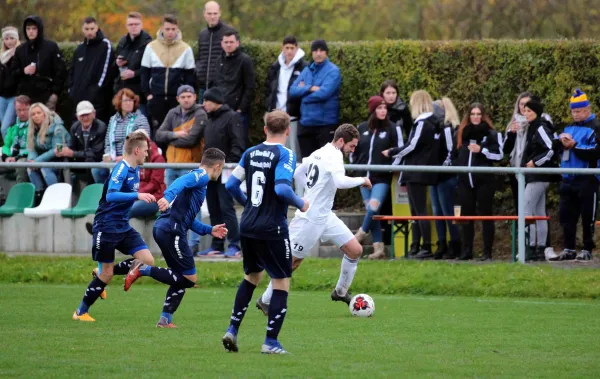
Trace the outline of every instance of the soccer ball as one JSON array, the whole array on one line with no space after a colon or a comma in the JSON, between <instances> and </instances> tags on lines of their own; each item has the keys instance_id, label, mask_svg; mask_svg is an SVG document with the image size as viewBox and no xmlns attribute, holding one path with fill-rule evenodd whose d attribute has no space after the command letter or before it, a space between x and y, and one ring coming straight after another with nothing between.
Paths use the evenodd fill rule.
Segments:
<instances>
[{"instance_id":1,"label":"soccer ball","mask_svg":"<svg viewBox=\"0 0 600 379\"><path fill-rule=\"evenodd\" d=\"M375 310L375 305L373 299L369 295L365 294L359 294L354 296L350 302L349 307L350 311L353 316L364 317L371 317Z\"/></svg>"}]
</instances>

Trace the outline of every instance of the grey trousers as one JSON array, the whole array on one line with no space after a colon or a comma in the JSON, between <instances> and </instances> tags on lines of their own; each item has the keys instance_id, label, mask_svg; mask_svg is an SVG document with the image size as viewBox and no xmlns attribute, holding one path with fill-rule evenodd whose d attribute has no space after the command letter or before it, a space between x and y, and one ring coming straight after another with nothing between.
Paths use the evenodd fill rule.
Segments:
<instances>
[{"instance_id":1,"label":"grey trousers","mask_svg":"<svg viewBox=\"0 0 600 379\"><path fill-rule=\"evenodd\" d=\"M546 191L549 185L549 182L535 182L531 183L527 183L526 186L524 195L525 203L525 216L546 216ZM548 231L548 222L544 220L541 220L529 225L529 232L530 246L545 246L546 244Z\"/></svg>"}]
</instances>

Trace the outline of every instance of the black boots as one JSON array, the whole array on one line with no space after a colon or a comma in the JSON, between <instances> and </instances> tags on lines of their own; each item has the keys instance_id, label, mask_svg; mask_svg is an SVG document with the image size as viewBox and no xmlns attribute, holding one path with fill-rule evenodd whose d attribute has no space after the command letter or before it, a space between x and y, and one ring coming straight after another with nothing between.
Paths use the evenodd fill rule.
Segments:
<instances>
[{"instance_id":1,"label":"black boots","mask_svg":"<svg viewBox=\"0 0 600 379\"><path fill-rule=\"evenodd\" d=\"M433 256L435 260L438 260L443 259L444 255L446 255L448 251L448 247L446 241L438 241L437 243L437 247L436 251Z\"/></svg>"},{"instance_id":2,"label":"black boots","mask_svg":"<svg viewBox=\"0 0 600 379\"><path fill-rule=\"evenodd\" d=\"M431 251L431 244L424 244L421 248L419 252L413 257L416 259L428 259L433 258L433 255Z\"/></svg>"},{"instance_id":3,"label":"black boots","mask_svg":"<svg viewBox=\"0 0 600 379\"><path fill-rule=\"evenodd\" d=\"M443 255L443 259L454 259L458 258L461 254L462 250L461 243L460 239L455 241L450 241L448 251Z\"/></svg>"},{"instance_id":4,"label":"black boots","mask_svg":"<svg viewBox=\"0 0 600 379\"><path fill-rule=\"evenodd\" d=\"M406 256L407 259L414 259L417 254L419 253L420 249L419 244L417 243L412 243L408 252Z\"/></svg>"},{"instance_id":5,"label":"black boots","mask_svg":"<svg viewBox=\"0 0 600 379\"><path fill-rule=\"evenodd\" d=\"M461 260L469 260L473 259L473 256L472 247L467 247L465 246L462 250L461 255L456 259Z\"/></svg>"},{"instance_id":6,"label":"black boots","mask_svg":"<svg viewBox=\"0 0 600 379\"><path fill-rule=\"evenodd\" d=\"M546 260L545 253L545 246L528 246L526 249L526 262L540 261L544 261Z\"/></svg>"}]
</instances>

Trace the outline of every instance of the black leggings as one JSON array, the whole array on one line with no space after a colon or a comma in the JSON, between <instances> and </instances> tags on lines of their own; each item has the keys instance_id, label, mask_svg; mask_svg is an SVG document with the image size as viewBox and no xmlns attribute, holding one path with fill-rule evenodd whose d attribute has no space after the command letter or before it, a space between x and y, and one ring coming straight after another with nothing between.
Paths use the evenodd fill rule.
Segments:
<instances>
[{"instance_id":1,"label":"black leggings","mask_svg":"<svg viewBox=\"0 0 600 379\"><path fill-rule=\"evenodd\" d=\"M423 184L407 183L407 188L410 211L412 216L428 216L427 207L427 192L428 186ZM412 224L412 244L418 246L421 239L423 239L423 245L431 245L431 226L430 221L419 221Z\"/></svg>"},{"instance_id":2,"label":"black leggings","mask_svg":"<svg viewBox=\"0 0 600 379\"><path fill-rule=\"evenodd\" d=\"M493 212L493 207L495 187L493 180L485 181L478 181L473 189L468 182L462 179L459 183L459 193L461 208L461 216L491 216ZM483 235L484 253L492 254L495 230L494 221L482 221ZM462 229L463 233L463 247L472 251L474 236L474 223L472 221L463 225Z\"/></svg>"}]
</instances>

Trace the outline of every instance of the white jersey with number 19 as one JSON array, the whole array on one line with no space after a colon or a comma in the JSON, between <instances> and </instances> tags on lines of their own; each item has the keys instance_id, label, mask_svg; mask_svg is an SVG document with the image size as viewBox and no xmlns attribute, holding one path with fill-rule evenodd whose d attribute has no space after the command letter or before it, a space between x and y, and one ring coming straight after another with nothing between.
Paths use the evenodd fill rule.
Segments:
<instances>
[{"instance_id":1,"label":"white jersey with number 19","mask_svg":"<svg viewBox=\"0 0 600 379\"><path fill-rule=\"evenodd\" d=\"M329 142L328 144L312 153L309 157L303 159L302 165L297 170L296 180L305 181L305 190L304 197L309 200L310 206L307 212L296 211L295 216L306 219L315 224L324 224L328 222L329 215L331 214L337 188L349 188L358 186L364 183L364 178L349 178L345 176L344 162L342 152Z\"/></svg>"}]
</instances>

